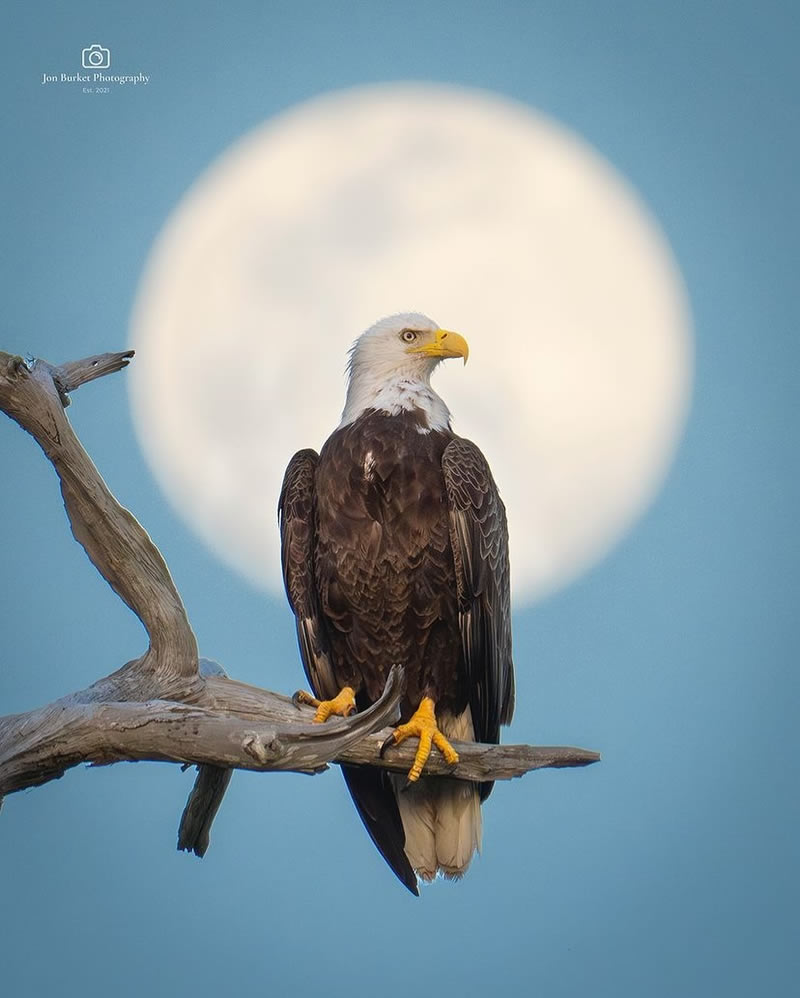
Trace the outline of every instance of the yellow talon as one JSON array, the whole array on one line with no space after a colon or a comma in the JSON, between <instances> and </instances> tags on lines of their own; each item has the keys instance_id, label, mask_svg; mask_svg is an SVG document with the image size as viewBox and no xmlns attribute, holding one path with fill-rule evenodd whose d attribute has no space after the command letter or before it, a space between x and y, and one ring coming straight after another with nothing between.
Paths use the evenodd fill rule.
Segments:
<instances>
[{"instance_id":1,"label":"yellow talon","mask_svg":"<svg viewBox=\"0 0 800 998\"><path fill-rule=\"evenodd\" d=\"M397 745L413 735L419 738L419 744L412 767L408 774L409 783L418 780L429 757L432 745L436 745L448 764L453 765L459 761L458 754L439 729L436 721L434 700L424 696L419 706L408 722L397 726L383 747L392 742Z\"/></svg>"},{"instance_id":2,"label":"yellow talon","mask_svg":"<svg viewBox=\"0 0 800 998\"><path fill-rule=\"evenodd\" d=\"M354 688L345 687L331 700L319 700L304 691L298 691L293 698L294 702L310 705L317 708L314 718L312 723L324 723L331 715L346 717L355 711L356 707Z\"/></svg>"}]
</instances>

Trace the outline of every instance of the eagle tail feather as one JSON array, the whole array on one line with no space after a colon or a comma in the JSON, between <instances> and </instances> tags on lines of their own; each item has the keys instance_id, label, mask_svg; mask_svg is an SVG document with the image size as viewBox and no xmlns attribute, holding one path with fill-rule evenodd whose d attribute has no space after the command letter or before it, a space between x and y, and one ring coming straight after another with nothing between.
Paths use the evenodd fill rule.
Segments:
<instances>
[{"instance_id":1,"label":"eagle tail feather","mask_svg":"<svg viewBox=\"0 0 800 998\"><path fill-rule=\"evenodd\" d=\"M364 825L377 848L400 881L414 894L418 896L419 892L415 873L404 850L404 833L391 774L385 771L377 771L368 767L358 767L342 765L342 771L348 788Z\"/></svg>"},{"instance_id":2,"label":"eagle tail feather","mask_svg":"<svg viewBox=\"0 0 800 998\"><path fill-rule=\"evenodd\" d=\"M479 792L474 784L444 778L424 777L406 790L402 789L406 778L399 776L392 776L405 835L405 853L416 873L423 881L431 882L440 871L445 877L453 879L461 877L468 868L474 852L480 850L482 825Z\"/></svg>"},{"instance_id":3,"label":"eagle tail feather","mask_svg":"<svg viewBox=\"0 0 800 998\"><path fill-rule=\"evenodd\" d=\"M405 787L405 777L392 776L405 836L405 852L411 865L422 881L430 882L441 872L447 879L459 879L467 871L473 855L481 846L482 824L479 784L439 777L423 777L416 783ZM475 740L470 707L456 718L443 715L440 720L442 732L446 737L464 741Z\"/></svg>"}]
</instances>

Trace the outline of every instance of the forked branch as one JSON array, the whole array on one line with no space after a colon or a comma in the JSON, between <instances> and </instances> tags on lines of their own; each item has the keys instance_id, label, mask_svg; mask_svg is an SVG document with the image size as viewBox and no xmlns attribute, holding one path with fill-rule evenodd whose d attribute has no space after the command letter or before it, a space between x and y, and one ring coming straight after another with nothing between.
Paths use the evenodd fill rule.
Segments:
<instances>
[{"instance_id":1,"label":"forked branch","mask_svg":"<svg viewBox=\"0 0 800 998\"><path fill-rule=\"evenodd\" d=\"M0 408L35 438L56 470L73 534L106 581L142 621L150 639L146 652L88 688L27 713L0 717L0 796L60 777L67 768L85 762L104 764L128 760L154 760L199 765L198 777L182 819L178 846L203 854L208 844L209 828L234 768L318 772L330 762L377 766L406 773L413 762L414 746L405 743L380 756L386 726L396 721L404 682L401 667L392 668L383 696L364 713L313 726L311 708L296 707L288 697L231 680L217 664L198 658L196 639L163 557L133 515L116 501L77 438L65 414L71 392L87 382L126 367L134 352L104 354L57 366L0 353ZM456 743L461 761L453 768L434 754L425 772L478 781L507 779L541 767L583 766L598 760L600 755L583 749Z\"/></svg>"}]
</instances>

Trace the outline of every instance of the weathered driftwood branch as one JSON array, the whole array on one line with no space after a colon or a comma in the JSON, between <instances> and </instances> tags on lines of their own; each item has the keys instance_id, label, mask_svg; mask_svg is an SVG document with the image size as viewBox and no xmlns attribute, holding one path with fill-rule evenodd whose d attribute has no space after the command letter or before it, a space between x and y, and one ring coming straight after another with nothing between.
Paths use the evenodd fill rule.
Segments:
<instances>
[{"instance_id":1,"label":"weathered driftwood branch","mask_svg":"<svg viewBox=\"0 0 800 998\"><path fill-rule=\"evenodd\" d=\"M318 725L311 724L312 709L295 706L289 698L230 679L216 663L198 658L196 641L181 600L160 553L138 522L111 494L71 428L64 409L69 403L69 393L87 382L127 366L131 352L97 356L58 366L0 353L0 408L36 439L57 472L72 531L97 569L145 625L150 641L147 652L86 689L29 712L0 718L0 796L60 777L67 768L85 762L104 764L128 760L154 760L198 765L198 776L181 821L178 846L202 854L208 846L209 830L234 768L318 772L332 761L408 771L413 760L414 746L407 743L379 755L386 732L376 733L396 720L403 686L402 669L394 667L381 699L364 713ZM600 757L584 749L459 744L460 762L453 769L434 753L426 771L470 780L507 779L537 768L587 765Z\"/></svg>"}]
</instances>

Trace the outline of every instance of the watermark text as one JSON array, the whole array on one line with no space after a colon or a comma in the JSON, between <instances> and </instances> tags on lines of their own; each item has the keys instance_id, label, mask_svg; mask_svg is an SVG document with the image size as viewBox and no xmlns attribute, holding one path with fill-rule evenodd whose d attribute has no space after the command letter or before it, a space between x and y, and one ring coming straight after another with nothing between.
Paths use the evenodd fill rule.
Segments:
<instances>
[{"instance_id":1,"label":"watermark text","mask_svg":"<svg viewBox=\"0 0 800 998\"><path fill-rule=\"evenodd\" d=\"M139 73L126 75L120 74L110 74L99 71L91 73L64 73L55 74L41 73L41 85L68 83L82 84L111 83L120 85L147 86L151 78L149 74Z\"/></svg>"}]
</instances>

